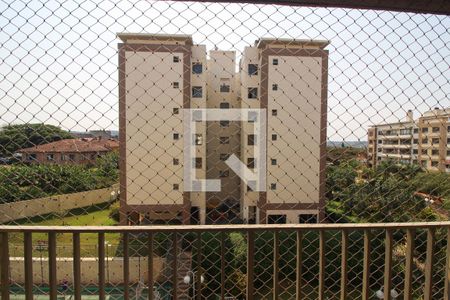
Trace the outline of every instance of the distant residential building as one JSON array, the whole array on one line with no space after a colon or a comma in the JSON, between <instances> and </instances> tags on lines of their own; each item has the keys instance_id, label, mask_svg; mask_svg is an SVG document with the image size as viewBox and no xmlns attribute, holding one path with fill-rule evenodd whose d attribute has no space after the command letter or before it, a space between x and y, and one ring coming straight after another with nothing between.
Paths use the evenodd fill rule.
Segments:
<instances>
[{"instance_id":1,"label":"distant residential building","mask_svg":"<svg viewBox=\"0 0 450 300\"><path fill-rule=\"evenodd\" d=\"M118 34L123 43L119 45L119 83L121 158L121 224L140 224L177 219L184 223L214 224L241 221L245 223L293 223L316 222L324 218L325 194L327 73L328 51L324 49L330 42L321 40L259 39L252 47L245 47L236 73L236 52L216 50L206 53L206 46L193 44L191 35ZM183 108L228 109L267 109L266 140L255 134L251 118L246 122L224 121L199 122L194 136L196 179L220 179L222 190L213 192L184 192L183 170L190 162L185 161L183 149L184 137ZM248 168L257 172L259 157L255 146L262 142L266 143L266 170L265 191L253 191L224 162L234 153Z\"/></svg>"},{"instance_id":2,"label":"distant residential building","mask_svg":"<svg viewBox=\"0 0 450 300\"><path fill-rule=\"evenodd\" d=\"M67 139L18 150L17 153L20 153L22 157L22 161L28 163L43 163L66 164L87 164L94 163L97 157L104 155L109 152L114 151L118 151L119 145L118 141L112 139L94 138L82 138L80 139Z\"/></svg>"},{"instance_id":3,"label":"distant residential building","mask_svg":"<svg viewBox=\"0 0 450 300\"><path fill-rule=\"evenodd\" d=\"M445 109L436 109L426 112L418 119L414 121L412 111L408 111L407 117L405 121L395 123L383 124L372 126L368 129L368 162L375 167L378 163L388 159L393 159L405 163L412 163L420 165L426 169L430 170L450 172L450 108Z\"/></svg>"},{"instance_id":4,"label":"distant residential building","mask_svg":"<svg viewBox=\"0 0 450 300\"><path fill-rule=\"evenodd\" d=\"M118 133L117 131L109 130L91 130L83 132L79 131L71 131L70 133L74 136L78 138L93 138L112 139L118 139Z\"/></svg>"}]
</instances>

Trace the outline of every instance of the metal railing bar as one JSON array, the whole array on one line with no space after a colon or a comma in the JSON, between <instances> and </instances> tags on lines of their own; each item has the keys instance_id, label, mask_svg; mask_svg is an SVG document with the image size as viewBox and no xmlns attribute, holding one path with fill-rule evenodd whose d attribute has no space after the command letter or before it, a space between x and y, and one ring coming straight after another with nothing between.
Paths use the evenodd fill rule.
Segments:
<instances>
[{"instance_id":1,"label":"metal railing bar","mask_svg":"<svg viewBox=\"0 0 450 300\"><path fill-rule=\"evenodd\" d=\"M1 255L1 282L0 280L1 286L1 299L8 300L9 300L9 256L8 233L4 231L1 235L1 245L0 249Z\"/></svg>"},{"instance_id":2,"label":"metal railing bar","mask_svg":"<svg viewBox=\"0 0 450 300\"><path fill-rule=\"evenodd\" d=\"M363 268L363 277L362 298L364 300L369 300L371 295L370 294L370 270L371 258L370 260L371 252L371 232L369 229L365 229L364 232L364 247Z\"/></svg>"},{"instance_id":3,"label":"metal railing bar","mask_svg":"<svg viewBox=\"0 0 450 300\"><path fill-rule=\"evenodd\" d=\"M225 267L226 269L225 253L226 249L224 248L226 247L225 242L225 235L223 231L221 234L221 299L224 300L225 298Z\"/></svg>"},{"instance_id":4,"label":"metal railing bar","mask_svg":"<svg viewBox=\"0 0 450 300\"><path fill-rule=\"evenodd\" d=\"M247 250L247 276L246 280L247 288L246 292L247 294L245 299L250 300L254 299L254 287L253 285L254 275L254 233L253 231L248 231L247 234L247 245L248 243Z\"/></svg>"},{"instance_id":5,"label":"metal railing bar","mask_svg":"<svg viewBox=\"0 0 450 300\"><path fill-rule=\"evenodd\" d=\"M99 285L99 300L104 300L105 298L105 236L103 232L98 233L98 259Z\"/></svg>"},{"instance_id":6,"label":"metal railing bar","mask_svg":"<svg viewBox=\"0 0 450 300\"><path fill-rule=\"evenodd\" d=\"M124 291L124 299L129 299L129 235L126 231L124 234L123 232L123 271Z\"/></svg>"},{"instance_id":7,"label":"metal railing bar","mask_svg":"<svg viewBox=\"0 0 450 300\"><path fill-rule=\"evenodd\" d=\"M445 275L444 294L444 300L450 300L450 228L447 228L447 239L446 256Z\"/></svg>"},{"instance_id":8,"label":"metal railing bar","mask_svg":"<svg viewBox=\"0 0 450 300\"><path fill-rule=\"evenodd\" d=\"M172 276L173 284L173 299L176 300L178 299L178 280L177 276L178 272L177 267L177 247L178 239L177 232L174 232L173 235L173 248L172 246L173 254L173 262L172 266L173 278Z\"/></svg>"},{"instance_id":9,"label":"metal railing bar","mask_svg":"<svg viewBox=\"0 0 450 300\"><path fill-rule=\"evenodd\" d=\"M325 298L324 291L325 293L325 262L326 258L325 253L326 249L325 232L324 230L320 230L319 233L319 278L318 295L318 299L320 300L324 300Z\"/></svg>"},{"instance_id":10,"label":"metal railing bar","mask_svg":"<svg viewBox=\"0 0 450 300\"><path fill-rule=\"evenodd\" d=\"M419 228L424 229L431 228L450 227L450 220L443 222L423 222L401 223L364 223L316 224L272 224L250 225L246 224L234 225L195 225L145 226L14 226L4 225L0 226L0 232L45 232L54 231L60 233L75 233L73 232L86 233L92 232L99 233L101 232L106 233L137 232L149 231L156 232L187 232L232 231L252 231L297 230L301 229L316 230L367 229L396 229Z\"/></svg>"},{"instance_id":11,"label":"metal railing bar","mask_svg":"<svg viewBox=\"0 0 450 300\"><path fill-rule=\"evenodd\" d=\"M412 285L413 277L412 279L413 271L413 262L415 243L415 230L413 229L408 229L407 231L406 244L407 248L406 249L406 258L405 275L404 298L404 300L412 300Z\"/></svg>"},{"instance_id":12,"label":"metal railing bar","mask_svg":"<svg viewBox=\"0 0 450 300\"><path fill-rule=\"evenodd\" d=\"M25 286L24 284L25 292L25 299L28 300L33 300L33 269L32 264L33 266L32 247L32 233L30 232L25 232L24 235L24 259L25 281Z\"/></svg>"},{"instance_id":13,"label":"metal railing bar","mask_svg":"<svg viewBox=\"0 0 450 300\"><path fill-rule=\"evenodd\" d=\"M49 258L48 262L49 266L49 286L50 290L49 297L50 295L50 300L56 300L57 298L57 279L56 252L56 233L54 232L49 232L48 235L48 252Z\"/></svg>"},{"instance_id":14,"label":"metal railing bar","mask_svg":"<svg viewBox=\"0 0 450 300\"><path fill-rule=\"evenodd\" d=\"M197 295L193 295L199 300L203 297L200 296L202 295L201 291L202 281L201 283L202 270L201 265L202 257L202 253L201 248L202 250L202 243L201 234L200 231L197 235L197 271L195 281L196 279L196 291Z\"/></svg>"},{"instance_id":15,"label":"metal railing bar","mask_svg":"<svg viewBox=\"0 0 450 300\"><path fill-rule=\"evenodd\" d=\"M279 298L279 288L280 290L279 281L279 261L280 257L279 248L279 232L275 230L274 234L273 239L274 237L273 246L274 247L273 254L273 298L274 300L278 300Z\"/></svg>"},{"instance_id":16,"label":"metal railing bar","mask_svg":"<svg viewBox=\"0 0 450 300\"><path fill-rule=\"evenodd\" d=\"M433 229L428 229L427 234L427 244L425 270L425 281L424 300L432 300L433 298L432 290L433 286L433 270L434 258L435 252L434 254L435 236L435 230Z\"/></svg>"},{"instance_id":17,"label":"metal railing bar","mask_svg":"<svg viewBox=\"0 0 450 300\"><path fill-rule=\"evenodd\" d=\"M74 233L73 236L73 258L74 280L74 300L81 300L81 261L80 240L80 234L78 233Z\"/></svg>"},{"instance_id":18,"label":"metal railing bar","mask_svg":"<svg viewBox=\"0 0 450 300\"><path fill-rule=\"evenodd\" d=\"M302 281L302 268L303 256L302 258L303 252L302 244L303 236L303 232L300 230L298 230L296 236L297 234L297 239L296 244L297 248L296 267L296 299L299 300L301 299Z\"/></svg>"},{"instance_id":19,"label":"metal railing bar","mask_svg":"<svg viewBox=\"0 0 450 300\"><path fill-rule=\"evenodd\" d=\"M340 299L342 300L346 300L347 298L347 292L348 274L347 276L348 270L348 231L346 230L342 230L341 233L341 278Z\"/></svg>"},{"instance_id":20,"label":"metal railing bar","mask_svg":"<svg viewBox=\"0 0 450 300\"><path fill-rule=\"evenodd\" d=\"M148 232L148 239L147 243L148 251L148 300L153 300L153 287L154 283L153 274L153 234L152 232Z\"/></svg>"},{"instance_id":21,"label":"metal railing bar","mask_svg":"<svg viewBox=\"0 0 450 300\"><path fill-rule=\"evenodd\" d=\"M391 294L390 292L392 288L392 266L393 268L392 261L393 239L392 230L387 228L386 232L385 241L385 258L384 279L384 299L386 300L390 300L391 298Z\"/></svg>"}]
</instances>

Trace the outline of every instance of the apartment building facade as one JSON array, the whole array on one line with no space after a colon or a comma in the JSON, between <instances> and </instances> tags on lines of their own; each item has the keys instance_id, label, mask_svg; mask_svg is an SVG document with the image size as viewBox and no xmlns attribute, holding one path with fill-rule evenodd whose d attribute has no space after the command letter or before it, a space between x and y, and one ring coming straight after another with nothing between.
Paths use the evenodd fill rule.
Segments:
<instances>
[{"instance_id":1,"label":"apartment building facade","mask_svg":"<svg viewBox=\"0 0 450 300\"><path fill-rule=\"evenodd\" d=\"M177 35L118 34L123 43L119 44L119 74L121 177L121 224L142 224L177 220L185 224L193 223L202 224L243 222L248 223L296 223L323 219L325 176L326 116L328 61L327 41L308 41L273 39L260 39L251 47L245 47L236 72L236 52L212 50L208 56L205 45L194 45L191 36ZM253 121L216 121L196 122L195 131L190 138L183 135L183 126L187 125L181 110L194 108L207 109L264 109L266 116L266 138L254 135ZM184 161L184 139L191 139L195 149L192 163L195 167L195 177L199 179L221 179L221 190L213 192L186 192L183 183L183 170L188 162ZM267 168L264 191L254 191L225 163L233 153L251 170L255 170L258 159L265 159ZM254 148L259 143L265 143L267 155L261 158Z\"/></svg>"},{"instance_id":2,"label":"apartment building facade","mask_svg":"<svg viewBox=\"0 0 450 300\"><path fill-rule=\"evenodd\" d=\"M387 160L396 160L403 163L420 164L423 168L434 171L450 172L450 108L444 109L436 109L426 112L416 120L413 119L412 111L408 111L407 117L405 121L395 123L383 124L373 126L368 129L368 160L371 165L375 166L381 162Z\"/></svg>"}]
</instances>

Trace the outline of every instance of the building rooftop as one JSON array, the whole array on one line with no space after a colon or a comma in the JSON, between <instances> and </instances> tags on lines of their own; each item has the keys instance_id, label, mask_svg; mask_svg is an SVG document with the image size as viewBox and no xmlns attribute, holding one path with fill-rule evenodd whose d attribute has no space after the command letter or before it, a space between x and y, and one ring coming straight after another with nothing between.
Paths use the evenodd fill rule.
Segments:
<instances>
[{"instance_id":1,"label":"building rooftop","mask_svg":"<svg viewBox=\"0 0 450 300\"><path fill-rule=\"evenodd\" d=\"M79 139L67 139L49 143L35 146L18 150L17 153L40 153L63 152L71 153L94 152L100 152L109 151L113 150L118 149L119 145L118 141L110 139L92 138L83 138Z\"/></svg>"},{"instance_id":2,"label":"building rooftop","mask_svg":"<svg viewBox=\"0 0 450 300\"><path fill-rule=\"evenodd\" d=\"M121 39L125 43L129 40L148 40L169 41L173 41L182 42L188 45L193 45L192 37L191 35L171 34L159 34L137 33L117 33L117 37Z\"/></svg>"},{"instance_id":3,"label":"building rooftop","mask_svg":"<svg viewBox=\"0 0 450 300\"><path fill-rule=\"evenodd\" d=\"M323 50L326 46L330 44L330 41L326 40L299 39L279 38L260 38L259 40L255 41L255 45L259 48L263 48L268 45L282 45L301 46L305 47L306 46L311 46L318 47Z\"/></svg>"},{"instance_id":4,"label":"building rooftop","mask_svg":"<svg viewBox=\"0 0 450 300\"><path fill-rule=\"evenodd\" d=\"M450 108L442 109L434 108L436 109L428 111L423 114L423 117L430 117L445 116L449 116L450 118Z\"/></svg>"}]
</instances>

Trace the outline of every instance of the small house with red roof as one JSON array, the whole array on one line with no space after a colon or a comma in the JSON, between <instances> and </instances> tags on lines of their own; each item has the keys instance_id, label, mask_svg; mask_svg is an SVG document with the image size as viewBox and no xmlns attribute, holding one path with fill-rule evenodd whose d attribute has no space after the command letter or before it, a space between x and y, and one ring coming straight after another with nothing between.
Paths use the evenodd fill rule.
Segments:
<instances>
[{"instance_id":1,"label":"small house with red roof","mask_svg":"<svg viewBox=\"0 0 450 300\"><path fill-rule=\"evenodd\" d=\"M112 151L118 151L119 147L119 142L113 139L93 138L82 138L80 139L67 139L39 145L18 150L17 153L22 154L22 161L28 163L43 163L66 164L89 164L94 163L97 158Z\"/></svg>"}]
</instances>

